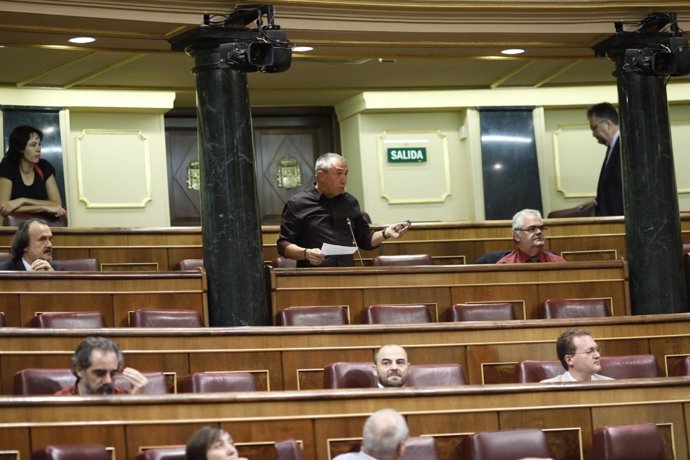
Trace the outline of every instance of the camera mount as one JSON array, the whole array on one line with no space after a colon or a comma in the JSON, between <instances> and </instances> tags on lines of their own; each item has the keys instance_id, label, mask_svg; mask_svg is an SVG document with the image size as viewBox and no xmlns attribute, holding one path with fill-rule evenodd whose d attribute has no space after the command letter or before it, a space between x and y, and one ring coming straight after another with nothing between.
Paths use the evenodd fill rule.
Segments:
<instances>
[{"instance_id":1,"label":"camera mount","mask_svg":"<svg viewBox=\"0 0 690 460\"><path fill-rule=\"evenodd\" d=\"M690 55L688 51L688 39L684 32L678 27L676 13L668 12L656 12L649 15L638 23L634 31L626 31L624 22L615 22L616 34L594 46L595 56L607 56L614 60L623 59L622 63L619 67L621 71L653 76L678 76L690 74Z\"/></svg>"},{"instance_id":2,"label":"camera mount","mask_svg":"<svg viewBox=\"0 0 690 460\"><path fill-rule=\"evenodd\" d=\"M292 44L274 20L274 7L270 4L251 4L249 5L237 5L234 11L227 13L204 13L202 26L174 38L171 42L174 50L184 46L185 51L190 54L191 50L187 45L193 41L196 48L208 45L218 47L219 59L212 63L205 62L193 68L194 73L211 69L231 69L246 72L257 72L275 73L286 71L291 66ZM253 23L257 24L255 28L248 27Z\"/></svg>"}]
</instances>

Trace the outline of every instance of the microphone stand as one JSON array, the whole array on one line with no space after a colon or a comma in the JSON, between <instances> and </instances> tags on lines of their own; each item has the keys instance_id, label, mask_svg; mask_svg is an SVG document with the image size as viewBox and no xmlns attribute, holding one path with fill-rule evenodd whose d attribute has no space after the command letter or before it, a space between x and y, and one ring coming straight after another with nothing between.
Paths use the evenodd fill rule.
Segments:
<instances>
[{"instance_id":1,"label":"microphone stand","mask_svg":"<svg viewBox=\"0 0 690 460\"><path fill-rule=\"evenodd\" d=\"M352 228L352 224L350 218L346 219L348 227L352 237L352 243L354 247L356 247L359 260L362 267L364 267L364 265L362 257Z\"/></svg>"}]
</instances>

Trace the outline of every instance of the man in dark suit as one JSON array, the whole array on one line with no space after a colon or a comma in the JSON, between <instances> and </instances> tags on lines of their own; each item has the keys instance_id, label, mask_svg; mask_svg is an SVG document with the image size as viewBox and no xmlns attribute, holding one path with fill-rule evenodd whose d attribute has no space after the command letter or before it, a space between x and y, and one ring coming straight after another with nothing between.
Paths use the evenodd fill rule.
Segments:
<instances>
[{"instance_id":1,"label":"man in dark suit","mask_svg":"<svg viewBox=\"0 0 690 460\"><path fill-rule=\"evenodd\" d=\"M596 205L596 216L615 216L624 214L622 181L620 151L620 141L619 118L616 109L609 103L600 103L588 108L587 116L593 135L600 144L607 146L606 156L600 174L597 188Z\"/></svg>"},{"instance_id":2,"label":"man in dark suit","mask_svg":"<svg viewBox=\"0 0 690 460\"><path fill-rule=\"evenodd\" d=\"M21 271L55 271L51 264L52 260L52 233L49 226L43 221L39 219L33 218L20 223L13 237L11 244L11 251L13 258L0 263L0 270Z\"/></svg>"}]
</instances>

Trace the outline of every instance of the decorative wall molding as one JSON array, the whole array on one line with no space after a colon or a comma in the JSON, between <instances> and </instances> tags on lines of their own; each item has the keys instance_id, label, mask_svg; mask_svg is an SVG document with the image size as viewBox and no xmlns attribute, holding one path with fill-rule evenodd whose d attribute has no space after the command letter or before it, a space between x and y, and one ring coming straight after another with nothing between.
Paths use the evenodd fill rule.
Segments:
<instances>
[{"instance_id":1,"label":"decorative wall molding","mask_svg":"<svg viewBox=\"0 0 690 460\"><path fill-rule=\"evenodd\" d=\"M556 190L566 198L596 198L596 188L599 175L605 156L606 146L601 145L599 150L583 149L583 139L591 138L591 131L588 125L578 124L574 125L560 125L553 131L554 176L556 181ZM690 166L690 152L682 147L690 143L690 120L678 120L672 122L671 130L674 155L674 167L676 172L677 194L690 194L690 177L685 174L679 174L678 171L687 171Z\"/></svg>"},{"instance_id":2,"label":"decorative wall molding","mask_svg":"<svg viewBox=\"0 0 690 460\"><path fill-rule=\"evenodd\" d=\"M377 138L377 152L380 196L390 204L413 204L444 203L451 194L450 166L447 137L445 133L440 130L384 130ZM389 163L387 159L387 149L395 147L403 148L422 147L426 148L427 156L424 162Z\"/></svg>"},{"instance_id":3,"label":"decorative wall molding","mask_svg":"<svg viewBox=\"0 0 690 460\"><path fill-rule=\"evenodd\" d=\"M577 124L575 125L559 125L553 132L554 175L556 182L556 190L566 198L586 198L590 199L596 197L596 188L600 170L605 154L605 146L601 146L600 151L582 150L582 139L591 138L591 131L588 125Z\"/></svg>"},{"instance_id":4,"label":"decorative wall molding","mask_svg":"<svg viewBox=\"0 0 690 460\"><path fill-rule=\"evenodd\" d=\"M78 198L88 209L101 208L143 208L152 200L151 191L151 161L148 140L140 130L115 130L83 129L76 139L77 180L78 188Z\"/></svg>"}]
</instances>

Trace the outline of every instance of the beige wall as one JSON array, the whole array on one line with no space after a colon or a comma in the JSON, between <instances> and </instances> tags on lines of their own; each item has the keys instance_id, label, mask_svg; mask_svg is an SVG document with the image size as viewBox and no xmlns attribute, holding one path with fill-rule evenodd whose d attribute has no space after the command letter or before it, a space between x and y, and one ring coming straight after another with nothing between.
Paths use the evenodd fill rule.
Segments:
<instances>
[{"instance_id":1,"label":"beige wall","mask_svg":"<svg viewBox=\"0 0 690 460\"><path fill-rule=\"evenodd\" d=\"M351 189L376 222L388 222L402 219L423 220L479 220L484 219L479 118L476 107L499 106L533 106L536 146L544 212L571 207L594 198L599 174L606 148L598 144L591 134L585 113L590 105L604 101L617 102L616 87L585 88L488 90L424 92L370 92L350 99L335 107L342 127L343 151L347 157L357 159L358 168L351 171ZM446 135L449 158L449 171L436 171L434 178L442 182L446 172L451 176L451 194L441 203L424 203L429 182L426 176L412 174L404 178L401 188L405 188L407 201L419 200L418 204L395 204L383 198L387 191L380 185L386 174L376 161L381 154L377 145L377 138L394 130L400 130L412 133L437 131ZM690 175L684 173L690 166L690 108L690 84L683 83L670 86L668 90L680 211L690 211Z\"/></svg>"},{"instance_id":2,"label":"beige wall","mask_svg":"<svg viewBox=\"0 0 690 460\"><path fill-rule=\"evenodd\" d=\"M150 227L170 225L165 138L163 115L154 113L103 113L69 111L69 132L63 155L66 181L70 184L67 199L70 221L72 226L103 227L118 226L129 227Z\"/></svg>"},{"instance_id":3,"label":"beige wall","mask_svg":"<svg viewBox=\"0 0 690 460\"><path fill-rule=\"evenodd\" d=\"M0 89L0 99L4 104L17 106L62 107L60 114L65 178L66 204L70 226L82 227L146 227L170 225L164 121L162 115L173 107L174 92L65 90L55 89Z\"/></svg>"},{"instance_id":4,"label":"beige wall","mask_svg":"<svg viewBox=\"0 0 690 460\"><path fill-rule=\"evenodd\" d=\"M543 162L542 187L543 195L550 200L549 210L571 207L595 197L599 173L607 147L598 144L594 139L582 109L569 109L553 108L545 111L544 148L541 158ZM669 107L674 158L676 183L678 191L679 207L680 211L690 211L690 175L686 173L690 168L690 124L690 102L686 102L681 105Z\"/></svg>"},{"instance_id":5,"label":"beige wall","mask_svg":"<svg viewBox=\"0 0 690 460\"><path fill-rule=\"evenodd\" d=\"M407 219L418 221L480 220L484 218L479 118L477 106L534 106L535 136L544 212L569 207L593 198L605 149L592 138L584 113L589 105L603 101L617 101L615 86L585 88L448 91L366 92L336 105L341 128L342 150L350 165L349 191L354 194L377 224ZM72 226L166 226L170 224L165 141L163 114L173 106L174 94L169 92L150 92L0 89L0 100L9 105L65 107L61 115L68 215ZM690 164L690 87L689 83L676 83L668 86L680 210L690 211L690 175L684 174ZM429 161L425 164L391 165L385 162L385 140L428 140Z\"/></svg>"},{"instance_id":6,"label":"beige wall","mask_svg":"<svg viewBox=\"0 0 690 460\"><path fill-rule=\"evenodd\" d=\"M460 127L464 125L465 111L418 114L414 112L393 114L367 113L355 115L342 124L347 127L342 134L344 151L349 163L352 186L349 190L359 198L363 209L370 214L374 222L382 223L409 219L415 221L469 220L474 214L472 195L473 182L472 161L466 139L460 139ZM424 163L389 164L386 159L386 149L390 146L406 146L426 146L428 158Z\"/></svg>"}]
</instances>

